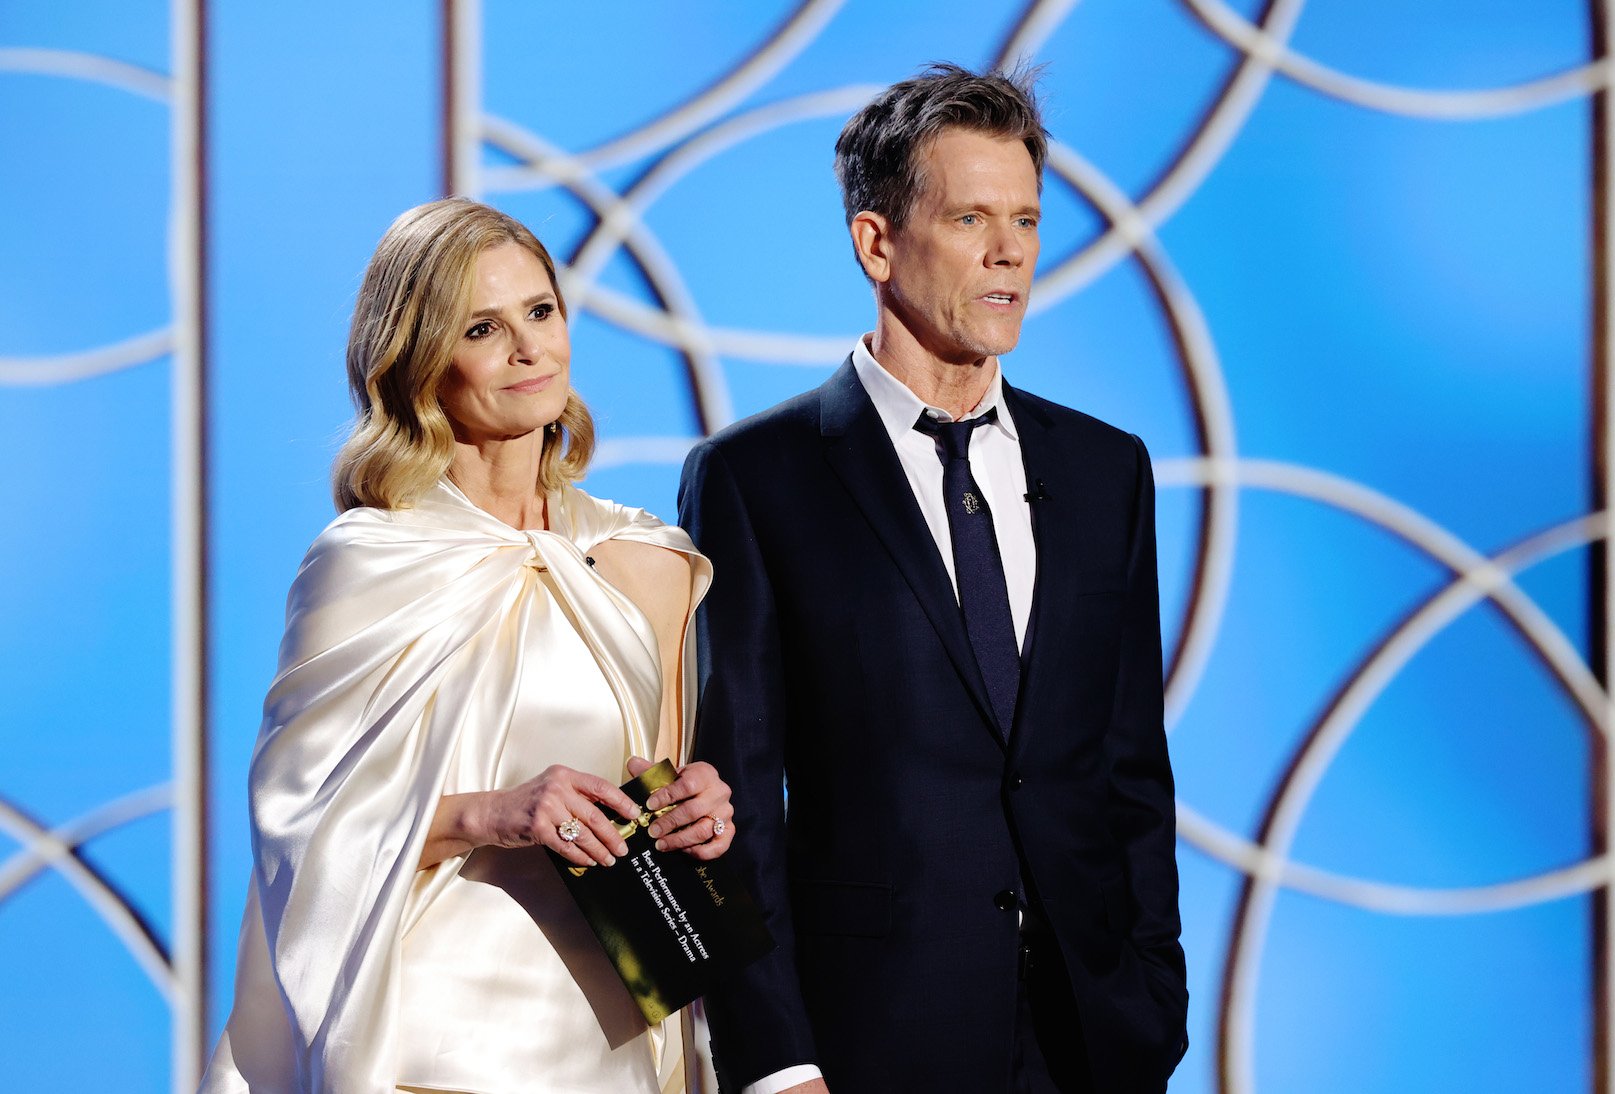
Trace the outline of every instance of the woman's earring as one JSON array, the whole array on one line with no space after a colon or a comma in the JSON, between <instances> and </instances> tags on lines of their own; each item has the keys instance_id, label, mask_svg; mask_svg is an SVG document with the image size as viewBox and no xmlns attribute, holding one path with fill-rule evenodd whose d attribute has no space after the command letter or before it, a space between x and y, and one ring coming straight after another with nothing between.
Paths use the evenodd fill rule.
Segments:
<instances>
[{"instance_id":1,"label":"woman's earring","mask_svg":"<svg viewBox=\"0 0 1615 1094\"><path fill-rule=\"evenodd\" d=\"M547 431L551 434L556 434L559 430L559 422L550 422L547 427Z\"/></svg>"}]
</instances>

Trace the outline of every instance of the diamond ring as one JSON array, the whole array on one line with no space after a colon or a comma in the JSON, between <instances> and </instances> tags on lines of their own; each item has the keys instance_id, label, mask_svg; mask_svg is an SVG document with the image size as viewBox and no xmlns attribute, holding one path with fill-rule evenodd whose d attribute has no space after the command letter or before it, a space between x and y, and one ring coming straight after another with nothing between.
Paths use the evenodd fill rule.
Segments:
<instances>
[{"instance_id":1,"label":"diamond ring","mask_svg":"<svg viewBox=\"0 0 1615 1094\"><path fill-rule=\"evenodd\" d=\"M713 816L713 833L714 837L721 837L727 829L727 824L723 819Z\"/></svg>"}]
</instances>

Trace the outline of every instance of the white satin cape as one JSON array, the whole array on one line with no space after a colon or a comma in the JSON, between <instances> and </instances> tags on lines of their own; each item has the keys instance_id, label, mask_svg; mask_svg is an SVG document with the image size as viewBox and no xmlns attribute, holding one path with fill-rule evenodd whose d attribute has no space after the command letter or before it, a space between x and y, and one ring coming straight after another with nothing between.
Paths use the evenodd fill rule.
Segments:
<instances>
[{"instance_id":1,"label":"white satin cape","mask_svg":"<svg viewBox=\"0 0 1615 1094\"><path fill-rule=\"evenodd\" d=\"M567 488L551 500L552 531L517 531L475 506L445 479L411 510L353 509L339 516L312 544L288 597L286 633L249 774L255 872L240 939L234 1009L202 1084L204 1094L378 1093L395 1091L401 947L404 935L461 870L463 855L422 873L417 865L438 800L444 794L489 788L504 741L526 650L515 625L536 597L553 597L578 631L621 708L625 753L651 756L659 717L661 676L653 632L637 607L586 564L585 551L608 538L631 540L681 551L693 564L692 613L710 582L711 569L683 531L646 514ZM677 1016L649 1034L662 1089L682 1090L683 1037ZM683 655L684 726L691 725L695 690L693 646L687 627ZM512 1077L511 1089L542 1089L529 1077ZM548 570L549 581L534 581L528 568Z\"/></svg>"}]
</instances>

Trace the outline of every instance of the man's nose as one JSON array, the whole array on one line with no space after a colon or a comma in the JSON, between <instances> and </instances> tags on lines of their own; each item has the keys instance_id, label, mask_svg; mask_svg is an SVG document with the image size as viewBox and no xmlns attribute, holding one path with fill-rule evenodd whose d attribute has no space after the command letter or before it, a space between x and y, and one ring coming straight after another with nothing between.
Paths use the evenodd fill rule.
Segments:
<instances>
[{"instance_id":1,"label":"man's nose","mask_svg":"<svg viewBox=\"0 0 1615 1094\"><path fill-rule=\"evenodd\" d=\"M1013 226L1003 226L994 230L990 238L986 257L988 266L1002 266L1017 268L1025 262L1026 246Z\"/></svg>"}]
</instances>

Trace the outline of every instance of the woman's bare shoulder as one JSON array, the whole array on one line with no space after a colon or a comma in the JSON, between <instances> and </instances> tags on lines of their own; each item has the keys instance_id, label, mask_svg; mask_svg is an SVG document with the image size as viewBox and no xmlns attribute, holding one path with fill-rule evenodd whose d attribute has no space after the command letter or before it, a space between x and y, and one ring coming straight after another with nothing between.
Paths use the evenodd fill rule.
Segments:
<instances>
[{"instance_id":1,"label":"woman's bare shoulder","mask_svg":"<svg viewBox=\"0 0 1615 1094\"><path fill-rule=\"evenodd\" d=\"M683 553L657 545L624 539L610 539L595 545L589 552L602 576L621 589L648 611L653 606L687 606L690 596L691 563Z\"/></svg>"}]
</instances>

